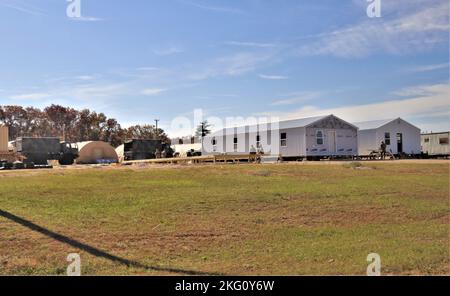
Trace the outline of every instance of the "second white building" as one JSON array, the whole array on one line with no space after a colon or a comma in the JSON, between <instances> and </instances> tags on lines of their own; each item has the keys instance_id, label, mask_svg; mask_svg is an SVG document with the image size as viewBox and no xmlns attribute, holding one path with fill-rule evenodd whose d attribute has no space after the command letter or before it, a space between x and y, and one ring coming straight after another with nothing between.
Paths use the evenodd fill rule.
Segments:
<instances>
[{"instance_id":1,"label":"second white building","mask_svg":"<svg viewBox=\"0 0 450 296\"><path fill-rule=\"evenodd\" d=\"M421 154L421 132L419 128L408 122L400 118L392 119L354 123L359 128L358 137L358 151L359 155L368 155L373 151L379 150L383 141L386 145L386 150L392 154L397 155L402 153L416 155Z\"/></svg>"}]
</instances>

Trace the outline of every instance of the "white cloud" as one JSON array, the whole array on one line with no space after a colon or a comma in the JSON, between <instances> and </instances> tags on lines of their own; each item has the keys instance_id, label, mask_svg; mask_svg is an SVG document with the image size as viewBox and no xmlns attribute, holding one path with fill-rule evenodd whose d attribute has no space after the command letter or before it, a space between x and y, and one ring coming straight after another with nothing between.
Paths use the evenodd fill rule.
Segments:
<instances>
[{"instance_id":1,"label":"white cloud","mask_svg":"<svg viewBox=\"0 0 450 296\"><path fill-rule=\"evenodd\" d=\"M434 94L445 93L446 90L448 90L449 86L448 84L436 84L432 85L423 85L415 86L404 88L400 90L392 92L393 95L404 97L425 96L430 96ZM450 107L450 102L449 105Z\"/></svg>"},{"instance_id":2,"label":"white cloud","mask_svg":"<svg viewBox=\"0 0 450 296\"><path fill-rule=\"evenodd\" d=\"M275 47L278 45L271 43L266 43L248 42L230 41L224 43L227 45L239 46L248 47L253 47L266 48L270 48Z\"/></svg>"},{"instance_id":3,"label":"white cloud","mask_svg":"<svg viewBox=\"0 0 450 296\"><path fill-rule=\"evenodd\" d=\"M449 63L444 63L440 64L436 64L419 66L413 68L407 69L411 72L426 72L443 69L449 68Z\"/></svg>"},{"instance_id":4,"label":"white cloud","mask_svg":"<svg viewBox=\"0 0 450 296\"><path fill-rule=\"evenodd\" d=\"M211 62L202 70L188 75L189 79L197 80L201 80L214 77L221 76L238 76L255 70L261 66L266 64L272 56L271 54L265 54L249 52L240 52L233 55L219 58Z\"/></svg>"},{"instance_id":5,"label":"white cloud","mask_svg":"<svg viewBox=\"0 0 450 296\"><path fill-rule=\"evenodd\" d=\"M213 6L196 2L190 1L179 1L181 2L201 9L206 10L217 12L229 13L238 14L243 14L243 11L239 9L229 7L217 6Z\"/></svg>"},{"instance_id":6,"label":"white cloud","mask_svg":"<svg viewBox=\"0 0 450 296\"><path fill-rule=\"evenodd\" d=\"M262 55L250 53L239 53L232 56L219 59L219 63L224 66L223 72L228 75L239 75L253 70L257 68L257 66L269 59L269 55Z\"/></svg>"},{"instance_id":7,"label":"white cloud","mask_svg":"<svg viewBox=\"0 0 450 296\"><path fill-rule=\"evenodd\" d=\"M272 102L271 105L274 106L279 106L292 105L305 102L311 100L319 98L323 93L319 91L304 91L302 92L298 92L287 95L286 98L279 99Z\"/></svg>"},{"instance_id":8,"label":"white cloud","mask_svg":"<svg viewBox=\"0 0 450 296\"><path fill-rule=\"evenodd\" d=\"M439 4L421 6L415 11L390 19L386 17L382 17L378 19L367 19L358 24L341 29L328 33L317 35L318 41L300 47L299 53L303 55L331 55L348 58L355 57L363 57L379 51L387 52L393 54L399 54L411 52L419 52L431 49L440 44L444 44L448 43L449 20L449 11L448 2L444 1ZM406 2L404 7L409 7Z\"/></svg>"},{"instance_id":9,"label":"white cloud","mask_svg":"<svg viewBox=\"0 0 450 296\"><path fill-rule=\"evenodd\" d=\"M261 75L257 75L262 79L271 80L285 80L290 78L286 76L274 75L269 75L259 74Z\"/></svg>"},{"instance_id":10,"label":"white cloud","mask_svg":"<svg viewBox=\"0 0 450 296\"><path fill-rule=\"evenodd\" d=\"M450 98L450 84L436 84L434 85L427 85L414 87L397 92L410 97L406 99L396 99L377 103L347 106L332 108L322 108L312 105L307 106L291 112L268 112L258 115L271 116L277 116L281 118L297 118L333 114L351 122L356 122L372 120L385 119L401 117L408 118L420 116L425 117L433 117L442 116L443 111L448 112L450 109L449 97Z\"/></svg>"},{"instance_id":11,"label":"white cloud","mask_svg":"<svg viewBox=\"0 0 450 296\"><path fill-rule=\"evenodd\" d=\"M140 67L136 69L139 71L156 71L160 69L157 67Z\"/></svg>"},{"instance_id":12,"label":"white cloud","mask_svg":"<svg viewBox=\"0 0 450 296\"><path fill-rule=\"evenodd\" d=\"M44 11L28 3L26 3L20 2L16 0L17 1L4 1L0 2L0 6L2 6L31 15L45 15Z\"/></svg>"},{"instance_id":13,"label":"white cloud","mask_svg":"<svg viewBox=\"0 0 450 296\"><path fill-rule=\"evenodd\" d=\"M126 89L125 84L119 83L112 83L104 84L90 83L92 84L76 85L71 89L67 89L64 91L71 92L66 95L72 95L73 97L90 99L96 97L109 97L120 94L125 92Z\"/></svg>"},{"instance_id":14,"label":"white cloud","mask_svg":"<svg viewBox=\"0 0 450 296\"><path fill-rule=\"evenodd\" d=\"M147 88L149 89L145 89L141 92L143 95L150 96L157 95L163 92L167 91L167 89L157 88Z\"/></svg>"},{"instance_id":15,"label":"white cloud","mask_svg":"<svg viewBox=\"0 0 450 296\"><path fill-rule=\"evenodd\" d=\"M180 53L184 52L183 50L177 47L169 47L169 48L154 50L154 54L161 56L166 56Z\"/></svg>"},{"instance_id":16,"label":"white cloud","mask_svg":"<svg viewBox=\"0 0 450 296\"><path fill-rule=\"evenodd\" d=\"M69 17L69 20L75 21L86 22L94 22L103 21L104 19L96 17L81 16L79 17Z\"/></svg>"},{"instance_id":17,"label":"white cloud","mask_svg":"<svg viewBox=\"0 0 450 296\"><path fill-rule=\"evenodd\" d=\"M95 79L95 76L89 75L79 75L81 76L77 76L76 79L83 80L91 80Z\"/></svg>"},{"instance_id":18,"label":"white cloud","mask_svg":"<svg viewBox=\"0 0 450 296\"><path fill-rule=\"evenodd\" d=\"M15 100L38 100L42 99L47 98L51 95L47 93L29 93L27 94L23 94L10 96L10 99Z\"/></svg>"}]
</instances>

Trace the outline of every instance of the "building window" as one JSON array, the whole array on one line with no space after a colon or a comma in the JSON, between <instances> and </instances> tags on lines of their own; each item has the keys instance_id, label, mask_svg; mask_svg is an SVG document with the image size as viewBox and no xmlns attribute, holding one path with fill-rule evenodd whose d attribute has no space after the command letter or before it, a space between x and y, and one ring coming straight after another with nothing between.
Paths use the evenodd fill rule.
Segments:
<instances>
[{"instance_id":1,"label":"building window","mask_svg":"<svg viewBox=\"0 0 450 296\"><path fill-rule=\"evenodd\" d=\"M391 143L390 134L391 133L387 132L385 134L385 139L384 141L386 145L390 145Z\"/></svg>"},{"instance_id":2,"label":"building window","mask_svg":"<svg viewBox=\"0 0 450 296\"><path fill-rule=\"evenodd\" d=\"M213 152L216 152L217 150L217 142L215 137L213 137L211 141L213 146Z\"/></svg>"},{"instance_id":3,"label":"building window","mask_svg":"<svg viewBox=\"0 0 450 296\"><path fill-rule=\"evenodd\" d=\"M256 148L260 148L260 136L259 133L256 137Z\"/></svg>"},{"instance_id":4,"label":"building window","mask_svg":"<svg viewBox=\"0 0 450 296\"><path fill-rule=\"evenodd\" d=\"M324 136L322 131L317 131L316 134L316 144L319 145L323 145L324 143Z\"/></svg>"},{"instance_id":5,"label":"building window","mask_svg":"<svg viewBox=\"0 0 450 296\"><path fill-rule=\"evenodd\" d=\"M281 133L280 137L281 141L281 147L287 147L287 134L285 133Z\"/></svg>"},{"instance_id":6,"label":"building window","mask_svg":"<svg viewBox=\"0 0 450 296\"><path fill-rule=\"evenodd\" d=\"M429 143L430 141L430 139L429 138L425 138L424 141L425 143Z\"/></svg>"},{"instance_id":7,"label":"building window","mask_svg":"<svg viewBox=\"0 0 450 296\"><path fill-rule=\"evenodd\" d=\"M234 137L234 142L233 140L234 146L235 147L233 147L235 152L237 152L238 146L238 138L236 137Z\"/></svg>"},{"instance_id":8,"label":"building window","mask_svg":"<svg viewBox=\"0 0 450 296\"><path fill-rule=\"evenodd\" d=\"M448 145L449 143L449 138L447 137L445 138L439 138L439 144L444 145Z\"/></svg>"},{"instance_id":9,"label":"building window","mask_svg":"<svg viewBox=\"0 0 450 296\"><path fill-rule=\"evenodd\" d=\"M183 140L181 138L178 140L178 144L182 145L183 144Z\"/></svg>"}]
</instances>

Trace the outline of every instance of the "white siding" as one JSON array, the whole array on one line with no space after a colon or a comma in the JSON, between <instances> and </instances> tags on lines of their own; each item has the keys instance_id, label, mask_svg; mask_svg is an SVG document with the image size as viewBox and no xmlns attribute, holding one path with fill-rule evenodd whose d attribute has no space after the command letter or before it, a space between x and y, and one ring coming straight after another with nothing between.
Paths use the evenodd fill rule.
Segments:
<instances>
[{"instance_id":1,"label":"white siding","mask_svg":"<svg viewBox=\"0 0 450 296\"><path fill-rule=\"evenodd\" d=\"M274 153L278 154L279 145L277 140L272 141L272 131L261 131L259 132L252 128L246 127L244 128L235 128L233 134L233 129L227 130L227 134L223 135L219 133L215 133L206 137L205 136L203 153L204 155L213 154L220 154L224 153L231 154L248 154L252 145L256 148L256 137L259 133L260 138L260 142L266 154ZM213 151L211 143L214 137L216 140L216 151ZM237 150L234 149L234 138L236 137L238 141ZM207 147L209 143L211 147Z\"/></svg>"},{"instance_id":2,"label":"white siding","mask_svg":"<svg viewBox=\"0 0 450 296\"><path fill-rule=\"evenodd\" d=\"M290 157L305 156L305 128L301 127L297 128L286 129L280 130L280 138L282 133L286 133L286 147L281 147L281 138L280 141L280 154L284 157Z\"/></svg>"},{"instance_id":3,"label":"white siding","mask_svg":"<svg viewBox=\"0 0 450 296\"><path fill-rule=\"evenodd\" d=\"M444 133L426 134L425 134L421 136L422 140L422 151L427 154L432 155L450 155L450 144L440 143L440 138L445 139L450 140L450 135L449 131ZM428 139L428 142L425 142L425 139Z\"/></svg>"},{"instance_id":4,"label":"white siding","mask_svg":"<svg viewBox=\"0 0 450 296\"><path fill-rule=\"evenodd\" d=\"M387 151L390 151L394 154L398 154L397 136L398 132L402 134L403 148L403 152L407 154L420 154L421 150L420 139L420 129L401 119L396 119L376 129L375 141L365 141L364 138L373 136L370 131L366 130L360 131L359 134L360 142L359 146L360 154L364 155L367 150L377 150L380 148L381 142L385 140L385 133L390 133L390 145L387 145ZM372 146L367 145L365 147L361 144L368 144L369 142Z\"/></svg>"},{"instance_id":5,"label":"white siding","mask_svg":"<svg viewBox=\"0 0 450 296\"><path fill-rule=\"evenodd\" d=\"M265 154L278 155L285 157L326 156L332 155L335 156L347 156L356 155L357 151L357 128L333 116L326 116L315 119L287 121L282 122L278 125L273 125L274 130L259 130L260 142L263 147ZM226 136L216 133L205 138L205 143L210 142L214 136L217 144L214 152L205 145L204 155L225 153L229 154L238 153L249 153L252 145L256 148L256 138L258 129L254 126L244 128L226 129ZM325 133L324 144L317 148L315 132L320 129ZM281 134L286 132L286 147L281 147ZM299 124L306 121L309 127L314 124L315 128L302 126L294 127L295 122ZM238 149L235 151L233 142L235 135L238 139ZM278 131L277 126L282 126ZM330 138L335 140L330 142Z\"/></svg>"},{"instance_id":6,"label":"white siding","mask_svg":"<svg viewBox=\"0 0 450 296\"><path fill-rule=\"evenodd\" d=\"M200 143L196 143L194 144L176 144L171 146L175 153L178 153L183 156L186 156L188 151L193 150L197 151L201 150L202 144ZM117 149L116 150L117 152Z\"/></svg>"},{"instance_id":7,"label":"white siding","mask_svg":"<svg viewBox=\"0 0 450 296\"><path fill-rule=\"evenodd\" d=\"M373 150L377 150L380 145L376 143L378 143L377 134L377 130L375 129L372 129L368 130L362 130L358 131L358 155L369 155Z\"/></svg>"},{"instance_id":8,"label":"white siding","mask_svg":"<svg viewBox=\"0 0 450 296\"><path fill-rule=\"evenodd\" d=\"M403 152L407 154L421 154L420 135L420 129L409 123L399 118L391 121L379 127L374 129L360 130L358 133L358 151L359 155L367 155L371 151L380 149L381 142L385 140L385 133L390 133L390 143L387 147L387 151L390 151L394 154L398 154L397 136L398 132L402 134Z\"/></svg>"},{"instance_id":9,"label":"white siding","mask_svg":"<svg viewBox=\"0 0 450 296\"><path fill-rule=\"evenodd\" d=\"M306 150L307 148L306 156L349 156L357 154L357 131L354 129L338 129L316 128L306 128ZM316 137L318 131L322 131L323 136L323 145L317 144L317 135Z\"/></svg>"}]
</instances>

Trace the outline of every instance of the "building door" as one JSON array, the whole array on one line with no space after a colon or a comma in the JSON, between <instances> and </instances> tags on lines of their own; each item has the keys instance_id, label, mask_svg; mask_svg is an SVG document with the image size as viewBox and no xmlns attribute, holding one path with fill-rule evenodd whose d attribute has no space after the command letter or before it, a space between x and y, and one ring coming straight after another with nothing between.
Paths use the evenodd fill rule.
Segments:
<instances>
[{"instance_id":1,"label":"building door","mask_svg":"<svg viewBox=\"0 0 450 296\"><path fill-rule=\"evenodd\" d=\"M399 153L403 153L403 137L402 133L397 133L397 151L398 155Z\"/></svg>"},{"instance_id":2,"label":"building door","mask_svg":"<svg viewBox=\"0 0 450 296\"><path fill-rule=\"evenodd\" d=\"M328 134L328 139L329 151L331 154L335 154L337 149L336 148L336 131L329 131Z\"/></svg>"}]
</instances>

